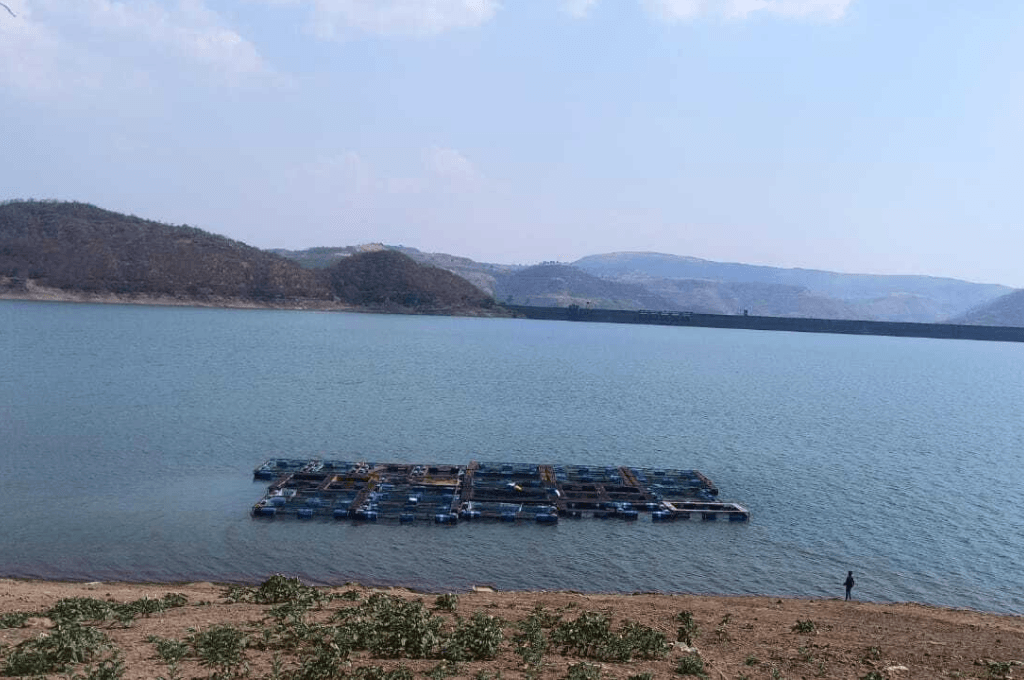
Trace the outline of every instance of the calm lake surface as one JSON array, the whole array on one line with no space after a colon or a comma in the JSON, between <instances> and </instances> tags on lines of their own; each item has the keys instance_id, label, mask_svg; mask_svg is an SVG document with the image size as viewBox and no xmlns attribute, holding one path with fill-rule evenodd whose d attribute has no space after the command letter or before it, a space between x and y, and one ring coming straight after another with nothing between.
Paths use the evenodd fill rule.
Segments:
<instances>
[{"instance_id":1,"label":"calm lake surface","mask_svg":"<svg viewBox=\"0 0 1024 680\"><path fill-rule=\"evenodd\" d=\"M912 601L1024 614L1024 433L1024 344L514 320L62 304L0 301L0 576L132 581L258 581L277 571L329 584L351 581L445 590L490 583L498 588L676 592L838 597L847 569L857 576L856 597L878 601ZM467 463L471 460L697 468L719 485L721 497L750 507L751 523L564 520L556 526L469 523L455 527L253 520L248 511L266 487L252 481L252 467L272 456L411 462Z\"/></svg>"}]
</instances>

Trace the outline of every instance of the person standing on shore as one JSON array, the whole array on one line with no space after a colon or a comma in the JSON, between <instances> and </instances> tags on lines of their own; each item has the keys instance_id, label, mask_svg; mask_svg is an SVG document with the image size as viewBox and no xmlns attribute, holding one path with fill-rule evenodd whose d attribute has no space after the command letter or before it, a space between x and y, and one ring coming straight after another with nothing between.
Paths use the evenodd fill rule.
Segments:
<instances>
[{"instance_id":1,"label":"person standing on shore","mask_svg":"<svg viewBox=\"0 0 1024 680\"><path fill-rule=\"evenodd\" d=\"M850 570L843 584L846 590L845 599L848 602L851 598L851 591L855 583L852 573Z\"/></svg>"}]
</instances>

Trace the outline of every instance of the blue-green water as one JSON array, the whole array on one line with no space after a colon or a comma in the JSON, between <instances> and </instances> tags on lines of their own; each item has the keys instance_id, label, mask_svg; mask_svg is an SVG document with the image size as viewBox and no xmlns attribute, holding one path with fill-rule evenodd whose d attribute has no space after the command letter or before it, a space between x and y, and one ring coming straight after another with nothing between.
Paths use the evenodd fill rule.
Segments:
<instances>
[{"instance_id":1,"label":"blue-green water","mask_svg":"<svg viewBox=\"0 0 1024 680\"><path fill-rule=\"evenodd\" d=\"M351 580L445 590L482 583L511 588L840 596L846 570L854 570L859 598L883 601L909 600L1024 614L1024 472L1024 345L997 343L489 319L30 303L0 301L0 576L110 580L258 580L278 571L329 584ZM751 523L568 521L552 526L474 523L451 527L252 520L247 511L265 487L251 481L252 467L271 456L463 463L481 460L699 468L753 514Z\"/></svg>"}]
</instances>

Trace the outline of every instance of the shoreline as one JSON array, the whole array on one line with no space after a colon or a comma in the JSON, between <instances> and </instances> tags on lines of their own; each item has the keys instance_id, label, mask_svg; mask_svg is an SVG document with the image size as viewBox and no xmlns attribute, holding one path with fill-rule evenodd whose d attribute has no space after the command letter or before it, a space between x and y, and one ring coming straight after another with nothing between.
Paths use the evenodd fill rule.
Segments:
<instances>
[{"instance_id":1,"label":"shoreline","mask_svg":"<svg viewBox=\"0 0 1024 680\"><path fill-rule=\"evenodd\" d=\"M126 295L114 293L88 293L40 286L29 280L22 289L0 286L0 300L57 303L129 305L164 307L180 307L220 309L298 311L336 312L436 316L489 317L511 318L515 316L497 305L492 309L458 309L454 308L420 309L404 307L397 305L385 305L377 308L309 298L292 300L263 302L242 298L212 297L204 299L175 297L171 295L156 295L140 294Z\"/></svg>"},{"instance_id":2,"label":"shoreline","mask_svg":"<svg viewBox=\"0 0 1024 680\"><path fill-rule=\"evenodd\" d=\"M606 617L614 631L631 621L665 637L664 657L626 661L588 658L583 652L548 649L532 677L565 678L571 666L584 663L601 668L601 678L625 678L649 673L651 678L675 677L677 666L697 654L708 677L732 679L786 677L870 678L1007 677L1016 664L1024 665L1024 617L911 603L878 603L829 599L800 599L753 595L615 594L554 591L497 591L486 587L458 595L454 612L436 606L441 598L399 587L375 588L351 584L316 590L337 595L319 609L308 609L308 623L332 626L332 615L374 596L405 603L423 602L423 607L452 628L476 614L501 618L505 637L494 660L472 660L458 663L453 678L477 678L500 669L503 678L527 677L525 659L512 640L538 606L555 620L572 621L584 614ZM111 619L92 623L117 645L129 679L167 676L167 668L156 653L150 636L186 641L193 632L229 625L245 632L252 642L275 633L274 605L225 599L230 585L209 583L139 584L116 582L75 582L1 578L0 583L0 616L14 612L44 612L63 598L87 598L122 603L179 593L187 597L187 605L134 619L127 628ZM270 678L275 652L286 670L298 670L308 650L260 649L259 644L244 651L253 678ZM368 652L352 653L349 669L377 665L389 671L405 667L419 677L438 666L438 659L381 658ZM0 660L16 645L45 633L53 624L48 618L34 618L24 627L0 628ZM677 641L680 612L688 612L696 629L689 644ZM207 674L196 659L185 657L179 668L187 678Z\"/></svg>"}]
</instances>

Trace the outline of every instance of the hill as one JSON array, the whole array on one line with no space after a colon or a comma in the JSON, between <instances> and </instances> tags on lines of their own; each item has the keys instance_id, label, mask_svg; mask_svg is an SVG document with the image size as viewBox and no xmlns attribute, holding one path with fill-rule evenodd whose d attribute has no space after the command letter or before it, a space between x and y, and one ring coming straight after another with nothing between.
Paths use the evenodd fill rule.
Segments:
<instances>
[{"instance_id":1,"label":"hill","mask_svg":"<svg viewBox=\"0 0 1024 680\"><path fill-rule=\"evenodd\" d=\"M791 269L711 261L668 254L623 252L588 256L570 264L560 263L558 271L524 266L474 262L470 259L442 253L428 253L406 246L373 245L310 249L303 251L275 250L307 267L322 267L361 251L387 249L405 253L420 263L433 265L456 273L499 301L536 306L567 306L573 304L614 309L659 309L721 314L743 314L790 317L931 323L942 322L1010 292L1011 287L924 276L846 274L819 270Z\"/></svg>"},{"instance_id":2,"label":"hill","mask_svg":"<svg viewBox=\"0 0 1024 680\"><path fill-rule=\"evenodd\" d=\"M474 308L490 308L494 306L494 300L468 281L444 269L421 265L405 254L387 249L359 253L339 260L325 270L333 292L342 301L353 305L380 307L402 307L423 310L436 310Z\"/></svg>"},{"instance_id":3,"label":"hill","mask_svg":"<svg viewBox=\"0 0 1024 680\"><path fill-rule=\"evenodd\" d=\"M386 245L377 243L354 246L330 247L316 247L303 250L271 249L271 252L295 261L305 268L314 269L324 269L347 257L367 251L391 250L403 253L419 263L447 270L467 280L490 296L495 296L496 277L524 268L517 265L509 265L482 263L463 257L442 253L427 253L411 247Z\"/></svg>"},{"instance_id":4,"label":"hill","mask_svg":"<svg viewBox=\"0 0 1024 680\"><path fill-rule=\"evenodd\" d=\"M445 271L419 264L407 257L385 257L363 252L327 270L310 270L285 257L186 225L174 226L108 211L85 203L42 201L12 201L0 204L0 293L7 297L44 297L43 292L53 298L193 304L338 308L357 306L403 312L492 313L493 301L469 283Z\"/></svg>"},{"instance_id":5,"label":"hill","mask_svg":"<svg viewBox=\"0 0 1024 680\"><path fill-rule=\"evenodd\" d=\"M808 269L792 269L735 263L724 263L660 253L620 252L583 257L572 264L596 276L622 282L637 283L687 309L720 313L734 313L745 308L752 314L780 316L809 316L893 321L940 322L1010 292L1012 288L994 284L980 284L954 279L924 276L848 274Z\"/></svg>"},{"instance_id":6,"label":"hill","mask_svg":"<svg viewBox=\"0 0 1024 680\"><path fill-rule=\"evenodd\" d=\"M987 304L982 305L954 318L952 322L961 324L1024 327L1024 290L1018 290L1001 297Z\"/></svg>"},{"instance_id":7,"label":"hill","mask_svg":"<svg viewBox=\"0 0 1024 680\"><path fill-rule=\"evenodd\" d=\"M566 307L573 304L606 309L650 309L680 311L673 303L661 296L652 293L640 285L615 282L599 278L574 267L560 264L542 264L506 274L495 275L495 296L504 303L525 305Z\"/></svg>"},{"instance_id":8,"label":"hill","mask_svg":"<svg viewBox=\"0 0 1024 680\"><path fill-rule=\"evenodd\" d=\"M0 274L14 280L32 280L42 286L86 293L110 293L126 295L158 295L179 298L233 298L270 301L285 298L329 298L330 293L322 280L284 258L187 225L172 226L105 210L85 203L18 201L0 205Z\"/></svg>"}]
</instances>

